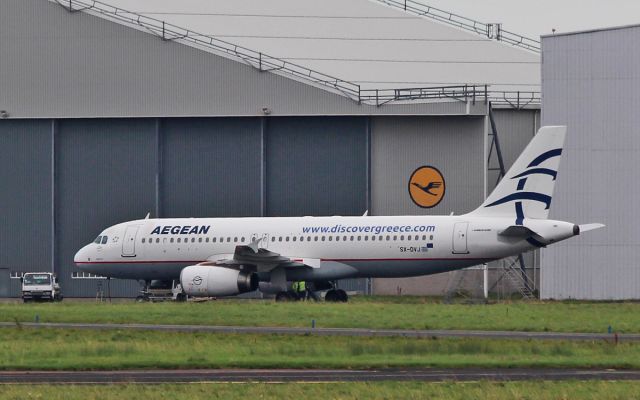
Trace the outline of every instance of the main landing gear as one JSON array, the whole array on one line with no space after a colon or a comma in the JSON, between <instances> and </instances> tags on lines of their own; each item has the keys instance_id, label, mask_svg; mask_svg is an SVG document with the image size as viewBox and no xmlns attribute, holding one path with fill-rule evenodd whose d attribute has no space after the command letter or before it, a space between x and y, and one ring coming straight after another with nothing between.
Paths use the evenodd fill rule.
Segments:
<instances>
[{"instance_id":1,"label":"main landing gear","mask_svg":"<svg viewBox=\"0 0 640 400\"><path fill-rule=\"evenodd\" d=\"M315 289L324 290L329 289L326 293L324 298L326 302L348 302L348 295L345 290L335 288L335 283L331 282L325 282L326 286L320 282L315 284ZM303 300L296 292L292 291L282 291L277 293L275 298L276 302L296 301ZM308 297L318 301L317 297L311 292Z\"/></svg>"},{"instance_id":2,"label":"main landing gear","mask_svg":"<svg viewBox=\"0 0 640 400\"><path fill-rule=\"evenodd\" d=\"M330 302L347 302L348 300L348 295L345 290L339 289L330 289L325 295L325 301Z\"/></svg>"}]
</instances>

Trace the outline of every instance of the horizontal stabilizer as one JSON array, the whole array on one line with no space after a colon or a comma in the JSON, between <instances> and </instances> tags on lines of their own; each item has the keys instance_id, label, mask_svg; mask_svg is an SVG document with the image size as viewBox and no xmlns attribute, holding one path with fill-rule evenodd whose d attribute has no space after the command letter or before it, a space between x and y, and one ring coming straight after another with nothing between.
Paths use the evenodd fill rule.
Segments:
<instances>
[{"instance_id":1,"label":"horizontal stabilizer","mask_svg":"<svg viewBox=\"0 0 640 400\"><path fill-rule=\"evenodd\" d=\"M507 228L501 232L499 232L499 236L518 237L523 237L521 238L533 236L537 234L530 229L524 226L520 225L512 225Z\"/></svg>"},{"instance_id":2,"label":"horizontal stabilizer","mask_svg":"<svg viewBox=\"0 0 640 400\"><path fill-rule=\"evenodd\" d=\"M581 233L586 232L597 229L605 227L605 225L600 223L593 223L589 224L585 224L579 225L580 234Z\"/></svg>"}]
</instances>

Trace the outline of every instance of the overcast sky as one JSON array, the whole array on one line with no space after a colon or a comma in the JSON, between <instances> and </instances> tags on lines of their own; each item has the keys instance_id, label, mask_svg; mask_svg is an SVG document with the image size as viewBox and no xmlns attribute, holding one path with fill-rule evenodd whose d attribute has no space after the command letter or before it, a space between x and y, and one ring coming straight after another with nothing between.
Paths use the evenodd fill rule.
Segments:
<instances>
[{"instance_id":1,"label":"overcast sky","mask_svg":"<svg viewBox=\"0 0 640 400\"><path fill-rule=\"evenodd\" d=\"M534 38L551 33L553 27L559 32L567 32L579 30L635 24L640 24L640 0L419 0L420 2L484 22L494 22L503 23L503 29Z\"/></svg>"}]
</instances>

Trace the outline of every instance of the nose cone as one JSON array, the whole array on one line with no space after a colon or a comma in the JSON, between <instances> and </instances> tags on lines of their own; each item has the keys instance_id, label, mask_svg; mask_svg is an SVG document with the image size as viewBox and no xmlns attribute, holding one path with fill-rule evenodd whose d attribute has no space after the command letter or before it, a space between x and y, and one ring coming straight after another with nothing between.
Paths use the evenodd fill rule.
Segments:
<instances>
[{"instance_id":1,"label":"nose cone","mask_svg":"<svg viewBox=\"0 0 640 400\"><path fill-rule=\"evenodd\" d=\"M86 245L77 252L74 257L74 262L80 269L83 265L83 263L90 261L90 257L89 246L91 245Z\"/></svg>"}]
</instances>

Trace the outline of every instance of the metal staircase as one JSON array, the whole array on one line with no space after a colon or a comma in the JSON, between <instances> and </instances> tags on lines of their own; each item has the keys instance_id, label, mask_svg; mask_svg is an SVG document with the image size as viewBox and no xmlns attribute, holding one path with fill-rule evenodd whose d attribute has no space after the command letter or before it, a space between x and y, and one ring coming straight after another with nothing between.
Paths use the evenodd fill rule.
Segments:
<instances>
[{"instance_id":1,"label":"metal staircase","mask_svg":"<svg viewBox=\"0 0 640 400\"><path fill-rule=\"evenodd\" d=\"M501 265L502 274L494 286L495 287L502 280L506 281L510 287L518 292L523 298L528 300L537 298L536 297L530 285L527 275L516 265L520 263L521 254L520 256L506 258L500 261Z\"/></svg>"}]
</instances>

